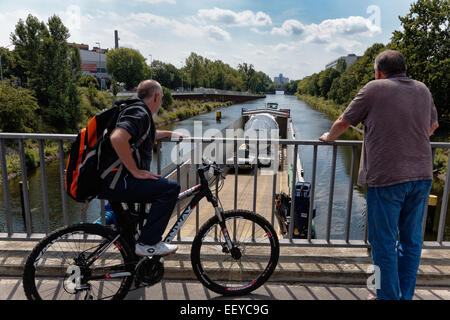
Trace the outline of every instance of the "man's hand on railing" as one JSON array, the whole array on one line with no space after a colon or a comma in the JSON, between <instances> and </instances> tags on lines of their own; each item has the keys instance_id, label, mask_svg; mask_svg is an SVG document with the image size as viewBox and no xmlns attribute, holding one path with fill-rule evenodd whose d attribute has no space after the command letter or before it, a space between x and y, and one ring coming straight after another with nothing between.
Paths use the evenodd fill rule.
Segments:
<instances>
[{"instance_id":1,"label":"man's hand on railing","mask_svg":"<svg viewBox=\"0 0 450 320\"><path fill-rule=\"evenodd\" d=\"M161 176L146 170L141 170L139 169L133 172L132 173L133 177L137 179L141 179L145 180L146 179L157 180L162 177Z\"/></svg>"},{"instance_id":2,"label":"man's hand on railing","mask_svg":"<svg viewBox=\"0 0 450 320\"><path fill-rule=\"evenodd\" d=\"M187 138L190 137L186 135L175 131L173 131L171 137L172 140L176 140L179 139L180 141L184 138Z\"/></svg>"}]
</instances>

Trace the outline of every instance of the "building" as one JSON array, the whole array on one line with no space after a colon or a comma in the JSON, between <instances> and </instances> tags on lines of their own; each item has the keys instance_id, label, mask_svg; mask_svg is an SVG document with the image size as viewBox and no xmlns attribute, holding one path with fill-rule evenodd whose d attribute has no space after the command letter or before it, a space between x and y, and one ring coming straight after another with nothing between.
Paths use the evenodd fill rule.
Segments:
<instances>
[{"instance_id":1,"label":"building","mask_svg":"<svg viewBox=\"0 0 450 320\"><path fill-rule=\"evenodd\" d=\"M82 65L82 75L91 74L98 78L103 88L105 88L104 81L100 81L103 79L111 79L111 75L106 72L106 54L108 51L108 49L102 49L97 47L93 47L93 49L89 51L89 45L85 44L69 43L67 44L71 47L77 47L80 49L80 53Z\"/></svg>"},{"instance_id":2,"label":"building","mask_svg":"<svg viewBox=\"0 0 450 320\"><path fill-rule=\"evenodd\" d=\"M355 62L361 58L361 56L357 56L354 54L350 54L346 56L343 56L326 65L326 69L331 68L332 68L336 69L338 62L341 58L345 60L346 64L347 68L348 67Z\"/></svg>"},{"instance_id":3,"label":"building","mask_svg":"<svg viewBox=\"0 0 450 320\"><path fill-rule=\"evenodd\" d=\"M289 82L289 78L287 78L283 77L283 74L280 74L279 77L274 77L274 82L278 84L290 83Z\"/></svg>"}]
</instances>

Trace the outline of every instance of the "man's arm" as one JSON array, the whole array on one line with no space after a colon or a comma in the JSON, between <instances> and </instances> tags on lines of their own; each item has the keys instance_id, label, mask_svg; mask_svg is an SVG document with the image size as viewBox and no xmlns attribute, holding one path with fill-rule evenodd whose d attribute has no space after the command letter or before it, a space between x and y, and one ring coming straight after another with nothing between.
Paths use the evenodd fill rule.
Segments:
<instances>
[{"instance_id":1,"label":"man's arm","mask_svg":"<svg viewBox=\"0 0 450 320\"><path fill-rule=\"evenodd\" d=\"M160 178L160 176L145 170L140 170L137 166L131 152L131 148L129 142L131 135L125 129L117 127L111 134L110 139L112 145L115 151L119 158L127 169L135 178L140 179L151 179L156 180Z\"/></svg>"},{"instance_id":2,"label":"man's arm","mask_svg":"<svg viewBox=\"0 0 450 320\"><path fill-rule=\"evenodd\" d=\"M430 136L433 135L434 131L439 127L439 125L438 121L436 121L431 125L429 134Z\"/></svg>"},{"instance_id":3,"label":"man's arm","mask_svg":"<svg viewBox=\"0 0 450 320\"><path fill-rule=\"evenodd\" d=\"M343 115L341 115L334 123L330 131L323 134L319 139L320 140L324 142L332 142L334 141L349 128L351 124L347 121L343 119Z\"/></svg>"},{"instance_id":4,"label":"man's arm","mask_svg":"<svg viewBox=\"0 0 450 320\"><path fill-rule=\"evenodd\" d=\"M186 137L185 135L178 133L174 131L168 131L160 130L156 130L156 138L157 140L169 137L179 138L180 137Z\"/></svg>"}]
</instances>

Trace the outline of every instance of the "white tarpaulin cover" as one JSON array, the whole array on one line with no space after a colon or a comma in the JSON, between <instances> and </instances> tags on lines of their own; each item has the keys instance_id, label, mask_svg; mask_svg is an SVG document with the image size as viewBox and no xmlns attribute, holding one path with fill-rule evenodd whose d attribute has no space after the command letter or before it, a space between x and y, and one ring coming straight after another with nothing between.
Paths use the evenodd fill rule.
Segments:
<instances>
[{"instance_id":1,"label":"white tarpaulin cover","mask_svg":"<svg viewBox=\"0 0 450 320\"><path fill-rule=\"evenodd\" d=\"M266 130L267 134L270 135L272 129L273 130L278 130L279 128L278 124L275 119L272 115L265 113L261 113L263 114L254 115L247 121L244 127L244 131L246 132L250 130L258 131L262 130Z\"/></svg>"}]
</instances>

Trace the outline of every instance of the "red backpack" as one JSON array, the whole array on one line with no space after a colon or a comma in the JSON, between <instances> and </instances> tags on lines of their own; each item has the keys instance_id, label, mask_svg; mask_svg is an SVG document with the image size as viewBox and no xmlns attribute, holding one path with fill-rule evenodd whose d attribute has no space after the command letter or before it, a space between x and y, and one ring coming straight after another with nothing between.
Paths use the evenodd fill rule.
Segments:
<instances>
[{"instance_id":1,"label":"red backpack","mask_svg":"<svg viewBox=\"0 0 450 320\"><path fill-rule=\"evenodd\" d=\"M126 102L119 105L115 104L110 108L104 110L90 119L87 127L82 129L78 134L76 139L72 144L66 166L65 175L65 189L69 196L76 201L81 202L92 201L101 191L102 180L112 171L117 171L112 183L109 187L114 188L118 180L123 169L123 165L119 158L105 170L101 170L102 158L101 160L102 145L114 129L120 114L126 109L132 106L144 109L143 107L135 104L136 100L129 100L132 102L128 104ZM150 125L146 133L136 143L131 146L132 153L135 152L142 143L147 137L150 131Z\"/></svg>"}]
</instances>

